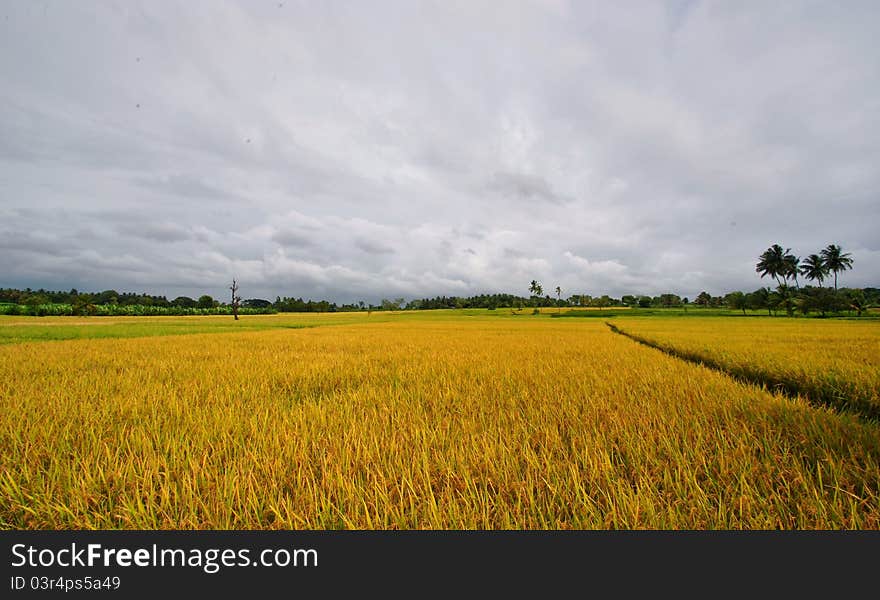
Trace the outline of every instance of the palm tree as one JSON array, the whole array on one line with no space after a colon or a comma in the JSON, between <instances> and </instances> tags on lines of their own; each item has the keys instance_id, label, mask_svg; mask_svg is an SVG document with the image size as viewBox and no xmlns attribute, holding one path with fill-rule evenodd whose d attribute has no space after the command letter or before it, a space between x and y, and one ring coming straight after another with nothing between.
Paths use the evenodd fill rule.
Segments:
<instances>
[{"instance_id":1,"label":"palm tree","mask_svg":"<svg viewBox=\"0 0 880 600\"><path fill-rule=\"evenodd\" d=\"M784 267L783 276L787 281L790 278L794 280L797 289L799 290L798 274L800 258L790 253L789 248L783 258Z\"/></svg>"},{"instance_id":2,"label":"palm tree","mask_svg":"<svg viewBox=\"0 0 880 600\"><path fill-rule=\"evenodd\" d=\"M561 307L560 309L559 304L561 301L561 293L562 291L560 286L556 286L555 290L557 294L557 302L558 312L561 312Z\"/></svg>"},{"instance_id":3,"label":"palm tree","mask_svg":"<svg viewBox=\"0 0 880 600\"><path fill-rule=\"evenodd\" d=\"M850 253L843 253L842 249L839 245L829 244L826 248L821 251L821 256L827 270L834 273L834 286L836 292L837 286L838 273L852 268L853 260Z\"/></svg>"},{"instance_id":4,"label":"palm tree","mask_svg":"<svg viewBox=\"0 0 880 600\"><path fill-rule=\"evenodd\" d=\"M819 287L822 287L822 283L829 273L829 270L822 257L817 254L811 254L805 258L799 269L800 273L808 280L813 280L818 281Z\"/></svg>"},{"instance_id":5,"label":"palm tree","mask_svg":"<svg viewBox=\"0 0 880 600\"><path fill-rule=\"evenodd\" d=\"M784 250L779 244L774 244L759 256L759 261L756 266L756 272L760 273L762 279L765 275L769 275L775 279L778 285L782 285L782 281L778 278L785 273L785 257L791 250Z\"/></svg>"},{"instance_id":6,"label":"palm tree","mask_svg":"<svg viewBox=\"0 0 880 600\"><path fill-rule=\"evenodd\" d=\"M533 279L530 284L529 290L532 294L540 299L540 297L543 293L543 289L540 283ZM536 304L537 307L537 301Z\"/></svg>"}]
</instances>

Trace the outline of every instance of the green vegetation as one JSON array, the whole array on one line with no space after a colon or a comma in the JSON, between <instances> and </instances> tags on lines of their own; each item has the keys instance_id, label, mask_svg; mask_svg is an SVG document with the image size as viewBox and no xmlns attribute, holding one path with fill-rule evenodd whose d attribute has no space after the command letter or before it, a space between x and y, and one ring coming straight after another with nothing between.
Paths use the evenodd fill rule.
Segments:
<instances>
[{"instance_id":1,"label":"green vegetation","mask_svg":"<svg viewBox=\"0 0 880 600\"><path fill-rule=\"evenodd\" d=\"M318 315L289 316L273 315L255 315L237 321L224 317L139 317L135 318L119 317L102 319L51 317L37 320L29 317L0 317L0 344L11 344L23 342L113 338L127 338L236 332L313 327L351 322L341 316L327 315L323 318Z\"/></svg>"}]
</instances>

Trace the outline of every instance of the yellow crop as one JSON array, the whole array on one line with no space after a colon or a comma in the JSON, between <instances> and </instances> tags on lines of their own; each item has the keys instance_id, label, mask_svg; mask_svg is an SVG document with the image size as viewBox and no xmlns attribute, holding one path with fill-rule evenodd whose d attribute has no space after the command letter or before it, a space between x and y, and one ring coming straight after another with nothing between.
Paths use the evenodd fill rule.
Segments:
<instances>
[{"instance_id":1,"label":"yellow crop","mask_svg":"<svg viewBox=\"0 0 880 600\"><path fill-rule=\"evenodd\" d=\"M121 339L91 339L0 345L0 527L9 528L880 528L880 431L877 426L738 383L724 375L659 353L609 331L601 320L530 318L410 318L377 322L364 315L355 323L326 327Z\"/></svg>"},{"instance_id":2,"label":"yellow crop","mask_svg":"<svg viewBox=\"0 0 880 600\"><path fill-rule=\"evenodd\" d=\"M846 320L692 317L681 319L653 318L617 319L614 323L619 329L662 348L696 360L702 360L733 374L808 395L829 405L858 411L875 417L880 416L880 323L873 321Z\"/></svg>"}]
</instances>

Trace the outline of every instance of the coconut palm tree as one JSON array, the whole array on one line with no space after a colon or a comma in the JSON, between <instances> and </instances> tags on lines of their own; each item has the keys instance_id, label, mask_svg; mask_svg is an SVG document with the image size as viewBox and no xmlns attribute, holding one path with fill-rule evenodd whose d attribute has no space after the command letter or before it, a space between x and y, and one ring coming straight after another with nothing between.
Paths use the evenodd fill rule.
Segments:
<instances>
[{"instance_id":1,"label":"coconut palm tree","mask_svg":"<svg viewBox=\"0 0 880 600\"><path fill-rule=\"evenodd\" d=\"M818 281L819 287L822 287L822 283L829 273L829 270L822 257L817 254L811 254L804 259L803 263L799 267L800 272L807 280Z\"/></svg>"},{"instance_id":2,"label":"coconut palm tree","mask_svg":"<svg viewBox=\"0 0 880 600\"><path fill-rule=\"evenodd\" d=\"M850 253L843 253L842 249L839 245L829 244L826 248L821 251L821 256L828 271L834 273L834 285L835 291L837 291L838 277L838 273L852 268L853 260Z\"/></svg>"},{"instance_id":3,"label":"coconut palm tree","mask_svg":"<svg viewBox=\"0 0 880 600\"><path fill-rule=\"evenodd\" d=\"M783 275L786 280L790 278L794 281L798 290L799 290L798 274L799 268L800 258L792 254L787 250L783 258L783 262L784 266Z\"/></svg>"},{"instance_id":4,"label":"coconut palm tree","mask_svg":"<svg viewBox=\"0 0 880 600\"><path fill-rule=\"evenodd\" d=\"M776 281L778 285L782 285L780 278L785 272L786 268L785 261L785 257L791 250L784 250L779 244L774 244L759 256L759 261L756 266L756 272L760 273L762 278L766 275L773 277Z\"/></svg>"},{"instance_id":5,"label":"coconut palm tree","mask_svg":"<svg viewBox=\"0 0 880 600\"><path fill-rule=\"evenodd\" d=\"M534 296L538 298L536 301L536 305L537 307L539 303L540 297L543 293L543 289L540 283L533 279L530 284L529 290L532 294ZM535 311L537 313L538 309L536 307Z\"/></svg>"},{"instance_id":6,"label":"coconut palm tree","mask_svg":"<svg viewBox=\"0 0 880 600\"><path fill-rule=\"evenodd\" d=\"M543 293L543 289L540 283L533 279L530 284L529 291L535 296L541 296Z\"/></svg>"}]
</instances>

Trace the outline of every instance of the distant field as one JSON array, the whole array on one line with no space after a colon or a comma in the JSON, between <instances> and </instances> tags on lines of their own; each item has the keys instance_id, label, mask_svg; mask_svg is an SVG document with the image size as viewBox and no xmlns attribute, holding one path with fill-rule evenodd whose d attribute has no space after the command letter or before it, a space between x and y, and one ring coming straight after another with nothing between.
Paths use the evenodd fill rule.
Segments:
<instances>
[{"instance_id":1,"label":"distant field","mask_svg":"<svg viewBox=\"0 0 880 600\"><path fill-rule=\"evenodd\" d=\"M276 315L250 315L235 321L231 316L214 316L72 317L34 317L0 316L0 344L41 341L84 339L119 338L184 335L207 333L226 333L272 329L300 328L357 322L367 318L366 313L292 313ZM387 319L390 314L375 313L368 318L381 321Z\"/></svg>"},{"instance_id":2,"label":"distant field","mask_svg":"<svg viewBox=\"0 0 880 600\"><path fill-rule=\"evenodd\" d=\"M0 315L0 344L58 340L143 337L208 333L226 333L283 328L311 327L329 325L395 321L454 320L464 318L493 318L538 319L567 317L579 317L600 319L634 316L688 317L715 316L739 317L739 312L725 309L632 309L625 307L593 308L545 308L540 309L537 315L532 314L533 309L499 308L495 310L479 309L457 309L422 311L390 311L319 313L285 313L270 315L248 315L235 322L230 316L194 316L48 317L16 316ZM760 317L765 313L753 313Z\"/></svg>"},{"instance_id":3,"label":"distant field","mask_svg":"<svg viewBox=\"0 0 880 600\"><path fill-rule=\"evenodd\" d=\"M449 311L258 316L235 322L228 317L2 319L0 330L13 330L0 355L0 528L880 528L880 428L877 424L776 395L646 347L611 332L601 319L560 319L498 311ZM743 326L740 344L773 349L773 339L827 367L835 351L865 359L855 369L838 371L860 382L871 379L877 362L869 357L875 334L847 322L763 320L779 330L749 329L750 319L632 319L618 318L618 325L658 337L685 331L710 351L730 345L728 334ZM82 338L53 341L39 332Z\"/></svg>"},{"instance_id":4,"label":"distant field","mask_svg":"<svg viewBox=\"0 0 880 600\"><path fill-rule=\"evenodd\" d=\"M637 319L618 319L613 324L621 330L682 356L714 365L732 374L778 386L795 393L803 393L829 405L880 416L880 324L876 321L805 319L731 319L719 318L681 319L641 318Z\"/></svg>"}]
</instances>

